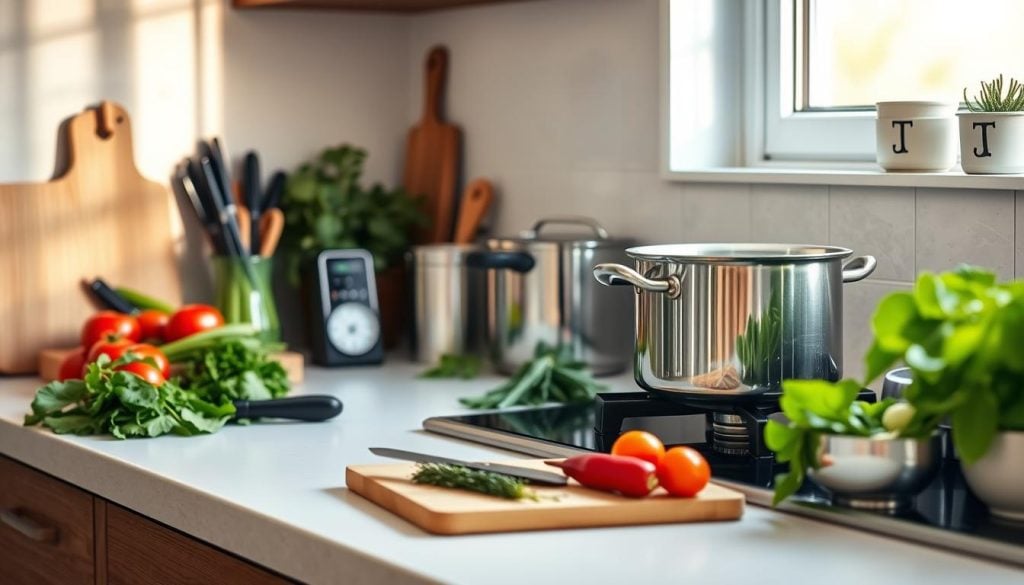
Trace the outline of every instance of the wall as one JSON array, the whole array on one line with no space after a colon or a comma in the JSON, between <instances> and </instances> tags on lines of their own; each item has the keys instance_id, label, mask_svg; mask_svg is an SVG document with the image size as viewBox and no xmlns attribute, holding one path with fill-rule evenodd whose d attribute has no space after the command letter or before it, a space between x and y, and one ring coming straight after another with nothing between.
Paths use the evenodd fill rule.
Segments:
<instances>
[{"instance_id":1,"label":"wall","mask_svg":"<svg viewBox=\"0 0 1024 585\"><path fill-rule=\"evenodd\" d=\"M418 17L411 29L409 75L414 81L408 103L410 120L419 114L423 56L431 44L443 41L451 50L448 115L465 129L465 177L490 176L500 188L501 207L494 231L508 234L528 227L533 219L547 214L576 213L594 216L615 233L653 242L776 241L838 244L878 258L878 270L866 281L845 286L844 329L847 375L861 374L860 359L870 340L869 318L880 297L891 291L908 288L919 270L942 270L964 261L992 267L1003 277L1024 276L1024 201L1024 192L800 186L688 184L662 181L658 176L659 42L658 0L548 0L459 10Z\"/></svg>"}]
</instances>

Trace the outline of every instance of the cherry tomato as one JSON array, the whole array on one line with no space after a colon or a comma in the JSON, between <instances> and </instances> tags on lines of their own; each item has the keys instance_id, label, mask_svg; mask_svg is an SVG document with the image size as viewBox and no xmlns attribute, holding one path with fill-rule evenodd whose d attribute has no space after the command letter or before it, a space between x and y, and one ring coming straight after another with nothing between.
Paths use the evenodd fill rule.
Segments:
<instances>
[{"instance_id":1,"label":"cherry tomato","mask_svg":"<svg viewBox=\"0 0 1024 585\"><path fill-rule=\"evenodd\" d=\"M159 311L150 309L142 311L136 316L141 329L141 340L160 340L163 338L164 328L170 319L170 315Z\"/></svg>"},{"instance_id":2,"label":"cherry tomato","mask_svg":"<svg viewBox=\"0 0 1024 585\"><path fill-rule=\"evenodd\" d=\"M141 330L138 320L133 316L113 311L100 311L88 319L83 327L81 341L83 347L91 347L98 341L108 334L118 335L132 341L139 341L141 336Z\"/></svg>"},{"instance_id":3,"label":"cherry tomato","mask_svg":"<svg viewBox=\"0 0 1024 585\"><path fill-rule=\"evenodd\" d=\"M703 456L692 448L683 446L670 448L662 458L658 465L657 474L659 484L667 490L670 495L681 497L692 497L702 490L709 480L711 474L709 465Z\"/></svg>"},{"instance_id":4,"label":"cherry tomato","mask_svg":"<svg viewBox=\"0 0 1024 585\"><path fill-rule=\"evenodd\" d=\"M164 329L164 339L169 342L177 340L194 334L221 326L224 322L223 316L216 308L206 305L195 304L183 306L173 314Z\"/></svg>"},{"instance_id":5,"label":"cherry tomato","mask_svg":"<svg viewBox=\"0 0 1024 585\"><path fill-rule=\"evenodd\" d=\"M665 448L661 441L654 435L648 432L637 430L632 430L621 435L613 445L611 451L612 455L631 456L646 460L656 465L665 453Z\"/></svg>"},{"instance_id":6,"label":"cherry tomato","mask_svg":"<svg viewBox=\"0 0 1024 585\"><path fill-rule=\"evenodd\" d=\"M58 379L60 381L71 379L81 379L86 361L86 348L80 347L67 355L62 362L59 370Z\"/></svg>"},{"instance_id":7,"label":"cherry tomato","mask_svg":"<svg viewBox=\"0 0 1024 585\"><path fill-rule=\"evenodd\" d=\"M169 378L170 374L170 363L168 359L160 349L152 345L143 343L129 345L126 349L124 353L133 353L144 359L148 358L153 360L164 378Z\"/></svg>"},{"instance_id":8,"label":"cherry tomato","mask_svg":"<svg viewBox=\"0 0 1024 585\"><path fill-rule=\"evenodd\" d=\"M165 380L159 369L147 363L139 361L121 365L115 368L116 371L124 371L136 375L152 385L158 386L163 384Z\"/></svg>"},{"instance_id":9,"label":"cherry tomato","mask_svg":"<svg viewBox=\"0 0 1024 585\"><path fill-rule=\"evenodd\" d=\"M132 340L125 338L108 335L104 338L94 343L91 347L87 355L86 363L92 363L98 360L100 355L107 355L111 361L115 361L123 355L128 347L134 343Z\"/></svg>"}]
</instances>

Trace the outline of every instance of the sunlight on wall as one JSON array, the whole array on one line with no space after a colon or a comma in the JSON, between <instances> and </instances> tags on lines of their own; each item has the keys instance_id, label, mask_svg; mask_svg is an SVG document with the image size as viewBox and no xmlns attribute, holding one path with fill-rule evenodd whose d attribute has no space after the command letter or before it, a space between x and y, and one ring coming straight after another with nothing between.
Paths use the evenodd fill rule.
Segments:
<instances>
[{"instance_id":1,"label":"sunlight on wall","mask_svg":"<svg viewBox=\"0 0 1024 585\"><path fill-rule=\"evenodd\" d=\"M215 132L221 128L221 77L222 47L219 40L223 3L216 0L0 0L0 182L39 181L50 178L54 165L55 141L60 121L106 98L121 103L133 118L136 163L143 175L165 184L175 161L191 151L199 130Z\"/></svg>"}]
</instances>

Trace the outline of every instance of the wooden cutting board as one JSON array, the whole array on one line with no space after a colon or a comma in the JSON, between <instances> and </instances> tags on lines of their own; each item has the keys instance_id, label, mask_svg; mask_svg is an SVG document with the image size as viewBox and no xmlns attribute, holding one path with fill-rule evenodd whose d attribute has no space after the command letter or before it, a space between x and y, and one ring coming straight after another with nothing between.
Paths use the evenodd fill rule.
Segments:
<instances>
[{"instance_id":1,"label":"wooden cutting board","mask_svg":"<svg viewBox=\"0 0 1024 585\"><path fill-rule=\"evenodd\" d=\"M0 279L0 332L0 373L34 373L41 348L75 346L84 320L94 309L78 283L84 278L102 277L119 285L146 290L176 305L181 302L181 285L175 257L170 193L163 185L142 178L134 163L130 117L122 107L107 101L65 121L58 136L58 152L66 155L67 169L49 182L0 185Z\"/></svg>"},{"instance_id":2,"label":"wooden cutting board","mask_svg":"<svg viewBox=\"0 0 1024 585\"><path fill-rule=\"evenodd\" d=\"M407 140L403 185L410 196L423 196L425 209L431 224L416 235L417 243L451 242L454 217L455 193L460 153L461 133L458 127L444 122L441 113L441 102L447 69L448 57L447 49L438 45L429 52L426 63L426 82L423 117L410 131Z\"/></svg>"},{"instance_id":3,"label":"wooden cutting board","mask_svg":"<svg viewBox=\"0 0 1024 585\"><path fill-rule=\"evenodd\" d=\"M553 529L728 520L740 519L746 498L740 493L712 483L694 498L673 498L660 488L645 498L628 498L585 488L571 480L569 487L534 487L541 500L509 500L465 491L413 484L409 479L416 468L414 463L346 467L346 482L349 489L431 533L448 535ZM513 460L500 463L551 470L542 460Z\"/></svg>"}]
</instances>

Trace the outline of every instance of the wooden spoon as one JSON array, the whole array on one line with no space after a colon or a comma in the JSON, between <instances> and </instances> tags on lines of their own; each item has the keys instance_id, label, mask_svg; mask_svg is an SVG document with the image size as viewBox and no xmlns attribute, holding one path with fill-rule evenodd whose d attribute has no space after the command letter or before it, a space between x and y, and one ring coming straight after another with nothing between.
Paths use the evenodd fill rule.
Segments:
<instances>
[{"instance_id":1,"label":"wooden spoon","mask_svg":"<svg viewBox=\"0 0 1024 585\"><path fill-rule=\"evenodd\" d=\"M491 206L494 196L492 184L486 179L479 178L469 184L462 196L456 223L454 242L460 244L470 243L477 235L481 222Z\"/></svg>"}]
</instances>

